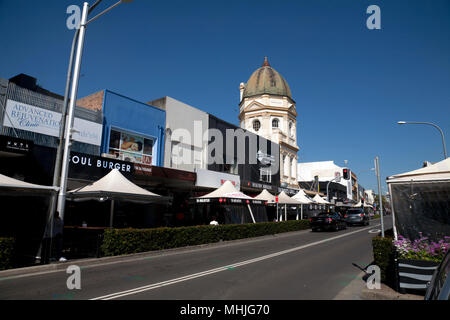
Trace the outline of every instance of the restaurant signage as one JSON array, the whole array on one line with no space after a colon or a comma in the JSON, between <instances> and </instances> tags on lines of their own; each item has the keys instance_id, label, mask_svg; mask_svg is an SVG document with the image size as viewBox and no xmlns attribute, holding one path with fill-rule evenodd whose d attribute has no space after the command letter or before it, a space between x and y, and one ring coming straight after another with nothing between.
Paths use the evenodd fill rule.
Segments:
<instances>
[{"instance_id":1,"label":"restaurant signage","mask_svg":"<svg viewBox=\"0 0 450 320\"><path fill-rule=\"evenodd\" d=\"M69 161L69 177L74 178L89 179L89 180L101 178L107 174L113 169L117 169L126 177L130 178L134 172L134 163L119 160L79 153L75 152L71 152L71 155Z\"/></svg>"},{"instance_id":2,"label":"restaurant signage","mask_svg":"<svg viewBox=\"0 0 450 320\"><path fill-rule=\"evenodd\" d=\"M28 154L31 149L33 145L32 141L17 138L6 136L0 136L0 151L7 152L22 154Z\"/></svg>"}]
</instances>

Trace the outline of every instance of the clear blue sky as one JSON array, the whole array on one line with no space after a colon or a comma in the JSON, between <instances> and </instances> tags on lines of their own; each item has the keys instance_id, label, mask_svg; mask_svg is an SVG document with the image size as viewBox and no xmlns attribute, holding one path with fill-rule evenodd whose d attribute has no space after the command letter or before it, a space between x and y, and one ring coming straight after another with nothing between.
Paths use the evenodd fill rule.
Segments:
<instances>
[{"instance_id":1,"label":"clear blue sky","mask_svg":"<svg viewBox=\"0 0 450 320\"><path fill-rule=\"evenodd\" d=\"M253 71L262 64L267 55L272 66L286 78L297 103L299 154L300 162L331 160L340 165L349 159L349 167L359 174L360 183L367 188L376 188L376 178L370 170L375 156L379 154L383 181L386 176L418 168L424 160L438 162L443 156L439 132L431 127L414 125L398 126L396 120L429 121L438 124L450 138L450 1L446 0L369 0L258 1L254 0L200 1L157 1L136 0L129 4L120 5L88 27L84 51L79 97L106 88L144 102L168 95L238 125L239 83L247 81ZM22 72L36 77L44 88L63 94L69 54L73 31L66 29L66 7L71 4L83 5L81 0L44 1L0 0L0 77L8 78ZM381 7L381 30L367 30L366 25L366 9L371 3ZM101 9L113 4L116 0L104 0Z\"/></svg>"}]
</instances>

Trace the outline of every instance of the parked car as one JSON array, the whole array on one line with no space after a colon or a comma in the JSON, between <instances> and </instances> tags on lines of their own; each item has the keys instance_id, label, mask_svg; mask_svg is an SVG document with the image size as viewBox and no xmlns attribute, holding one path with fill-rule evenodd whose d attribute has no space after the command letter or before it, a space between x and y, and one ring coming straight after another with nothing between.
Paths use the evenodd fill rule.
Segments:
<instances>
[{"instance_id":1,"label":"parked car","mask_svg":"<svg viewBox=\"0 0 450 320\"><path fill-rule=\"evenodd\" d=\"M323 230L330 230L337 231L342 229L346 229L346 223L343 217L339 213L333 212L320 212L317 216L310 218L310 223L312 231L314 232L320 229Z\"/></svg>"},{"instance_id":2,"label":"parked car","mask_svg":"<svg viewBox=\"0 0 450 320\"><path fill-rule=\"evenodd\" d=\"M449 250L440 264L437 269L436 269L430 282L428 285L427 290L425 296L425 300L450 300L450 250Z\"/></svg>"},{"instance_id":3,"label":"parked car","mask_svg":"<svg viewBox=\"0 0 450 320\"><path fill-rule=\"evenodd\" d=\"M363 210L365 209L359 208L352 208L348 210L344 216L345 220L348 225L357 225L355 224L364 225L369 225L369 222L370 218L368 213Z\"/></svg>"}]
</instances>

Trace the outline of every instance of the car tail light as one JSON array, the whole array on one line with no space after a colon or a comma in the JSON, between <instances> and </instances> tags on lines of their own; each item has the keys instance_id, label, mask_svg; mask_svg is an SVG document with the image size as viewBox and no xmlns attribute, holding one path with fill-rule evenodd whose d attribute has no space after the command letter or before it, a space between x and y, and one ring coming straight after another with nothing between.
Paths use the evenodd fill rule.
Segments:
<instances>
[{"instance_id":1,"label":"car tail light","mask_svg":"<svg viewBox=\"0 0 450 320\"><path fill-rule=\"evenodd\" d=\"M328 222L332 222L334 220L332 218L328 218L327 220Z\"/></svg>"},{"instance_id":2,"label":"car tail light","mask_svg":"<svg viewBox=\"0 0 450 320\"><path fill-rule=\"evenodd\" d=\"M347 218L348 216L349 215L344 215L344 218Z\"/></svg>"},{"instance_id":3,"label":"car tail light","mask_svg":"<svg viewBox=\"0 0 450 320\"><path fill-rule=\"evenodd\" d=\"M311 222L314 220L311 218L308 220Z\"/></svg>"},{"instance_id":4,"label":"car tail light","mask_svg":"<svg viewBox=\"0 0 450 320\"><path fill-rule=\"evenodd\" d=\"M364 217L364 214L360 214L360 217Z\"/></svg>"}]
</instances>

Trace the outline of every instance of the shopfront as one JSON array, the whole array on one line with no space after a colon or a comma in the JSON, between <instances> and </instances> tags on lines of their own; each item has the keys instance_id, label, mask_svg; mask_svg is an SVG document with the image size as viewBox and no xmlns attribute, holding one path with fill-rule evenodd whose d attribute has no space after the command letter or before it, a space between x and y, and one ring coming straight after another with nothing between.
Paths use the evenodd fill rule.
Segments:
<instances>
[{"instance_id":1,"label":"shopfront","mask_svg":"<svg viewBox=\"0 0 450 320\"><path fill-rule=\"evenodd\" d=\"M212 132L220 133L223 138L223 145L221 150L212 150L213 147L217 149L217 145L214 144L214 139L208 146L208 155L214 155L221 154L222 159L216 156L216 162L208 163L208 170L237 175L240 177L240 186L241 190L253 196L259 194L264 188L274 193L276 192L280 182L279 161L279 145L249 131L240 128L215 117L211 115L209 117L209 127Z\"/></svg>"}]
</instances>

